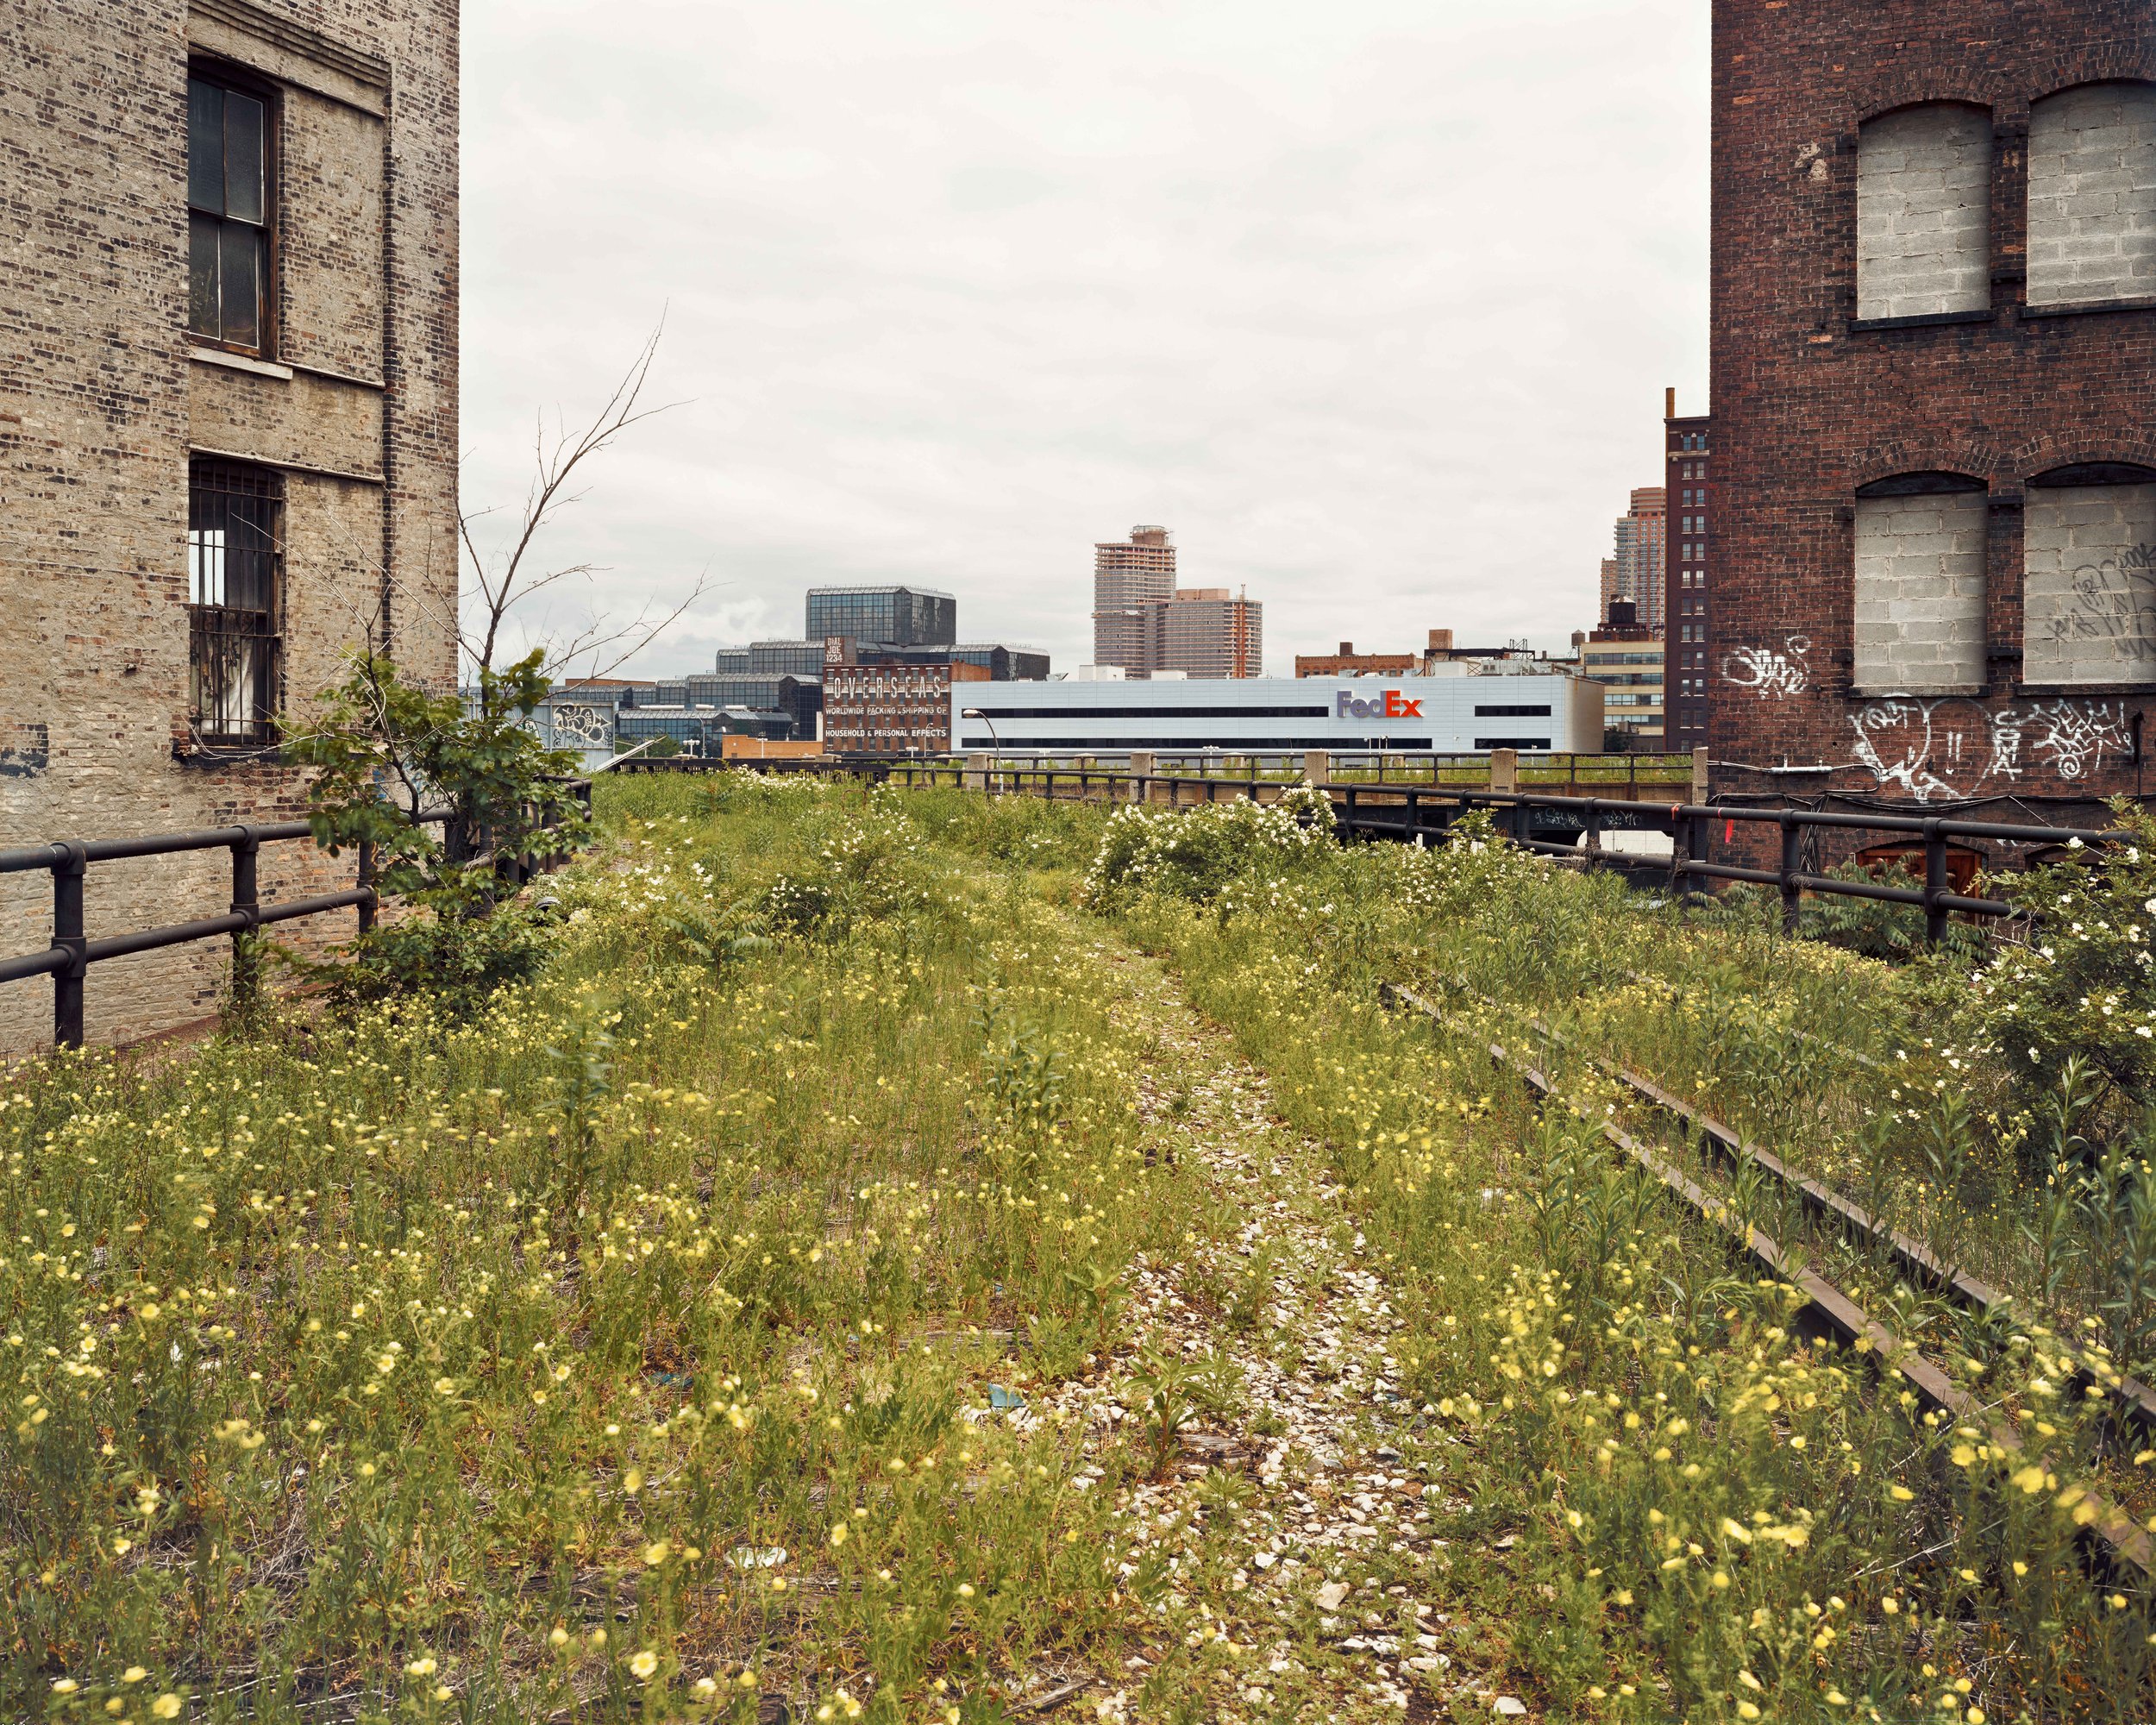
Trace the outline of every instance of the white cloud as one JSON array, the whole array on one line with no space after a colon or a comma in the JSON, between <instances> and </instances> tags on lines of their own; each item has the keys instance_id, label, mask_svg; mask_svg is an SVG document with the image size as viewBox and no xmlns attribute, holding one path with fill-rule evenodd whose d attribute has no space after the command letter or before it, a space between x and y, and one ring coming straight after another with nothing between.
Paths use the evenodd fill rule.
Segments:
<instances>
[{"instance_id":1,"label":"white cloud","mask_svg":"<svg viewBox=\"0 0 2156 1725\"><path fill-rule=\"evenodd\" d=\"M646 670L699 668L721 641L798 633L808 583L907 579L956 593L964 637L1037 643L1064 668L1089 656L1090 546L1144 520L1175 527L1188 585L1243 585L1265 605L1269 665L1338 640L1404 647L1431 626L1557 643L1591 621L1597 568L1630 486L1658 482L1662 385L1703 405L1706 317L1707 9L1671 0L1629 4L1169 0L989 5L983 0L806 0L728 9L694 0L467 0L465 41L465 423L467 505L520 496L534 409L589 411L666 304L657 390L690 404L632 432L548 544L554 561L604 563L604 599L618 611L683 592L705 564L723 586L642 662Z\"/></svg>"}]
</instances>

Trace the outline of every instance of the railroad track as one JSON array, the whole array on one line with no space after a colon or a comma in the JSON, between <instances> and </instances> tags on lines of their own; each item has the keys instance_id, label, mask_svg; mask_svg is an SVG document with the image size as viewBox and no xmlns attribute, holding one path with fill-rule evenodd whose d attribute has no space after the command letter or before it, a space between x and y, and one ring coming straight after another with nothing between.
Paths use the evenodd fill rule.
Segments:
<instances>
[{"instance_id":1,"label":"railroad track","mask_svg":"<svg viewBox=\"0 0 2156 1725\"><path fill-rule=\"evenodd\" d=\"M1982 1432L2002 1453L2043 1460L2043 1452L2030 1452L2019 1433L1953 1382L1941 1369L1818 1271L1799 1262L1776 1239L1735 1215L1730 1207L1618 1125L1574 1103L1538 1066L1494 1042L1486 1050L1498 1065L1515 1074L1538 1099L1570 1107L1612 1145L1710 1226L1727 1234L1761 1267L1799 1289L1817 1327L1844 1346L1871 1355L1905 1381L1923 1403ZM1595 1059L1595 1065L1658 1110L1675 1115L1698 1133L1708 1153L1733 1164L1750 1164L1796 1191L1805 1206L1883 1249L1904 1271L1958 1302L1988 1310L2007 1304L2010 1298L1948 1266L1838 1193L1794 1171L1729 1128L1638 1074ZM2156 1554L2148 1533L2108 1496L2090 1490L2083 1499L2091 1513L2085 1527L2103 1561L2146 1579L2156 1575ZM2052 1350L2074 1362L2082 1383L2098 1385L2134 1423L2156 1430L2156 1396L2147 1386L2097 1365L2068 1345ZM1442 1026L1448 1014L1406 987L1380 984L1381 1002L1417 1012ZM1529 1026L1559 1047L1570 1042L1531 1019Z\"/></svg>"}]
</instances>

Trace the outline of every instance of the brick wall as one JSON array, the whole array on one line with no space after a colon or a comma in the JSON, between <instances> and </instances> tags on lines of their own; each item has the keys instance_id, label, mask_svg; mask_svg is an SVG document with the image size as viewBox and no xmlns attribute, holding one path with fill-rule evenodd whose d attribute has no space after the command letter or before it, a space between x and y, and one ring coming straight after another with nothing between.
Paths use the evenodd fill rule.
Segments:
<instances>
[{"instance_id":1,"label":"brick wall","mask_svg":"<svg viewBox=\"0 0 2156 1725\"><path fill-rule=\"evenodd\" d=\"M399 659L437 684L454 678L458 7L448 0L42 0L0 13L0 131L11 285L0 308L0 846L285 818L303 806L303 786L274 762L205 755L190 738L187 463L200 450L271 464L285 486L284 706L297 713L335 675L342 650L387 614ZM273 92L275 285L272 338L254 361L204 351L187 333L186 85L191 56L235 67ZM223 978L221 943L99 965L88 988L93 1037L143 1035L208 1010ZM216 853L93 867L88 893L92 936L222 911L229 897L226 856ZM0 954L37 950L49 938L47 878L0 875ZM350 865L294 845L264 855L266 898L347 882ZM33 1047L50 1025L46 984L0 984L0 1054Z\"/></svg>"},{"instance_id":2,"label":"brick wall","mask_svg":"<svg viewBox=\"0 0 2156 1725\"><path fill-rule=\"evenodd\" d=\"M2156 369L2156 299L2082 310L2029 303L2030 238L2047 239L2065 170L2031 162L2032 136L2057 157L2066 132L2089 140L2084 154L2128 150L2103 115L2143 103L2156 78L2156 41L2141 0L1946 0L1927 6L1819 0L1802 7L1723 3L1714 7L1711 335L1716 498L1714 681L1708 728L1717 794L1831 794L1940 808L1976 799L2017 799L2037 819L2086 815L2092 796L2141 786L2135 743L2148 690L2133 649L2112 649L2115 672L2078 645L2071 656L2050 646L2065 591L2081 592L2110 556L2103 617L2138 616L2146 586L2134 486L2095 485L2102 503L2068 505L2076 478L2156 481L2156 423L2147 390ZM1985 138L1981 188L1938 163L1902 198L1912 257L1924 232L1985 235L1978 303L1953 310L1959 275L1882 308L1867 290L1883 210L1859 180L1894 160L1910 172L1936 115ZM2139 245L2136 205L2106 217L2122 257ZM1974 489L1908 494L1928 476ZM2059 511L2093 507L2103 518L2066 526Z\"/></svg>"}]
</instances>

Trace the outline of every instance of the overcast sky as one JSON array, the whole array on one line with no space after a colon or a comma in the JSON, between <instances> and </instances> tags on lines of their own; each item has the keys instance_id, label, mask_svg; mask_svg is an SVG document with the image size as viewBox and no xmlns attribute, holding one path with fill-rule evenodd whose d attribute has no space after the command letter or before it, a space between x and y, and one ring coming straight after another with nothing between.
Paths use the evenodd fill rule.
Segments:
<instances>
[{"instance_id":1,"label":"overcast sky","mask_svg":"<svg viewBox=\"0 0 2156 1725\"><path fill-rule=\"evenodd\" d=\"M1593 620L1598 568L1630 487L1659 483L1662 387L1702 411L1706 367L1708 9L1704 0L465 0L463 482L467 509L522 494L536 411L589 413L664 310L654 392L686 404L628 435L543 547L552 561L605 564L592 598L620 615L679 598L708 569L711 593L632 668L647 673L706 668L716 645L800 633L807 585L906 580L956 593L962 638L1038 644L1062 671L1090 657L1091 545L1146 522L1174 529L1184 586L1233 586L1263 601L1268 669L1348 637L1367 650L1419 646L1428 626L1556 645ZM581 598L557 605L546 624L573 624Z\"/></svg>"}]
</instances>

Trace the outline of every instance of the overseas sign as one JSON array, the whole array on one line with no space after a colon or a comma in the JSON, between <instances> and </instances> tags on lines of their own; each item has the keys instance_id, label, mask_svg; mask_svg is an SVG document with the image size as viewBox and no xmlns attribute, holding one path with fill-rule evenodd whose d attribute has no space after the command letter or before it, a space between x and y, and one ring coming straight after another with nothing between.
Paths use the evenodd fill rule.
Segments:
<instances>
[{"instance_id":1,"label":"overseas sign","mask_svg":"<svg viewBox=\"0 0 2156 1725\"><path fill-rule=\"evenodd\" d=\"M1387 689L1378 697L1358 699L1347 690L1338 691L1336 697L1335 718L1422 718L1422 698L1406 699L1398 689Z\"/></svg>"}]
</instances>

